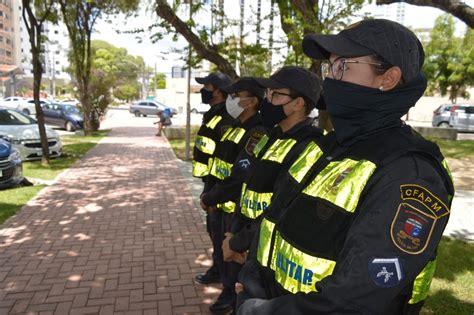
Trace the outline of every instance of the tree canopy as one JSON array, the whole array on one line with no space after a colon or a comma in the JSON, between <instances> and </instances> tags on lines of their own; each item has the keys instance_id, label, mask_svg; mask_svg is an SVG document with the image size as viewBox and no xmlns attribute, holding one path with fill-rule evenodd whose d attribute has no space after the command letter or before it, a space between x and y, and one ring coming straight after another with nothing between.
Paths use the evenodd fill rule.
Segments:
<instances>
[{"instance_id":1,"label":"tree canopy","mask_svg":"<svg viewBox=\"0 0 474 315\"><path fill-rule=\"evenodd\" d=\"M427 76L429 84L428 89L428 94L433 94L439 91L442 96L449 95L450 100L454 102L460 97L469 98L468 88L474 84L474 66L472 62L474 59L474 34L473 29L467 28L463 38L455 37L454 20L452 16L446 14L438 17L430 34L430 40L425 46L426 59L424 67L424 71Z\"/></svg>"}]
</instances>

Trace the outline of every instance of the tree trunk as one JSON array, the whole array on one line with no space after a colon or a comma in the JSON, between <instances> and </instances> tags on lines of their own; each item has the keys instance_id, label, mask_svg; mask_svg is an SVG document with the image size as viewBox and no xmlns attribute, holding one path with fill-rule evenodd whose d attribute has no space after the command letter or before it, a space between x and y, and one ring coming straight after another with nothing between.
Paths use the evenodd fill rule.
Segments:
<instances>
[{"instance_id":1,"label":"tree trunk","mask_svg":"<svg viewBox=\"0 0 474 315\"><path fill-rule=\"evenodd\" d=\"M45 126L43 110L40 104L40 94L42 75L43 72L41 60L40 61L42 36L41 31L42 23L46 18L50 11L47 9L42 18L40 24L32 9L30 1L26 0L22 0L23 12L22 11L23 18L29 37L31 47L33 71L34 76L33 81L33 96L35 104L35 108L42 151L42 158L41 156L42 165L49 165L50 156L49 155L49 146Z\"/></svg>"},{"instance_id":2,"label":"tree trunk","mask_svg":"<svg viewBox=\"0 0 474 315\"><path fill-rule=\"evenodd\" d=\"M462 1L442 0L406 0L402 2L414 5L421 6L428 6L437 8L449 13L458 18L468 25L470 28L474 28L474 9ZM401 0L376 0L376 4L379 5L397 3Z\"/></svg>"},{"instance_id":3,"label":"tree trunk","mask_svg":"<svg viewBox=\"0 0 474 315\"><path fill-rule=\"evenodd\" d=\"M275 13L274 15L275 0L271 0L270 13L270 17L269 36L269 50L270 56L268 65L269 67L270 73L273 69L271 68L273 67L272 60L273 56L272 51L273 53L274 35L274 19Z\"/></svg>"},{"instance_id":4,"label":"tree trunk","mask_svg":"<svg viewBox=\"0 0 474 315\"><path fill-rule=\"evenodd\" d=\"M42 108L40 104L40 94L42 75L42 67L40 59L40 52L38 48L42 46L40 45L32 49L32 58L34 77L33 92L33 96L35 103L35 107L37 120L40 136L42 151L42 157L41 159L42 165L49 165L50 158L49 153L49 147L48 140L45 128L44 114ZM37 30L37 43L39 43L41 35L40 30Z\"/></svg>"},{"instance_id":5,"label":"tree trunk","mask_svg":"<svg viewBox=\"0 0 474 315\"><path fill-rule=\"evenodd\" d=\"M257 5L257 14L256 31L256 44L258 45L260 44L261 34L261 0L258 0Z\"/></svg>"}]
</instances>

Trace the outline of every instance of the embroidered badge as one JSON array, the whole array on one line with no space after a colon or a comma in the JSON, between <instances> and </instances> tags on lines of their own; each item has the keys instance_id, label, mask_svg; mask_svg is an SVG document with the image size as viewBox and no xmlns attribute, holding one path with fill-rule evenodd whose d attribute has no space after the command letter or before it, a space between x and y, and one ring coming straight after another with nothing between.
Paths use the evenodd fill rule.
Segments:
<instances>
[{"instance_id":1,"label":"embroidered badge","mask_svg":"<svg viewBox=\"0 0 474 315\"><path fill-rule=\"evenodd\" d=\"M447 206L427 189L420 185L400 185L401 195L401 199L405 202L401 202L391 224L391 237L394 244L402 251L411 254L418 254L423 252L428 245L437 220L445 215L449 214L449 210Z\"/></svg>"},{"instance_id":2,"label":"embroidered badge","mask_svg":"<svg viewBox=\"0 0 474 315\"><path fill-rule=\"evenodd\" d=\"M368 268L368 272L370 277L375 284L382 287L392 287L398 285L403 278L401 264L398 258L373 258L369 260Z\"/></svg>"},{"instance_id":3,"label":"embroidered badge","mask_svg":"<svg viewBox=\"0 0 474 315\"><path fill-rule=\"evenodd\" d=\"M253 155L253 154L255 147L260 140L265 134L263 132L259 131L254 131L250 136L245 146L245 150L249 155Z\"/></svg>"},{"instance_id":4,"label":"embroidered badge","mask_svg":"<svg viewBox=\"0 0 474 315\"><path fill-rule=\"evenodd\" d=\"M251 164L249 160L248 159L244 159L239 161L238 162L237 164L240 169L245 170L249 168Z\"/></svg>"},{"instance_id":5,"label":"embroidered badge","mask_svg":"<svg viewBox=\"0 0 474 315\"><path fill-rule=\"evenodd\" d=\"M333 183L332 188L334 188L338 186L350 173L353 169L353 167L350 167L345 170L337 177Z\"/></svg>"}]
</instances>

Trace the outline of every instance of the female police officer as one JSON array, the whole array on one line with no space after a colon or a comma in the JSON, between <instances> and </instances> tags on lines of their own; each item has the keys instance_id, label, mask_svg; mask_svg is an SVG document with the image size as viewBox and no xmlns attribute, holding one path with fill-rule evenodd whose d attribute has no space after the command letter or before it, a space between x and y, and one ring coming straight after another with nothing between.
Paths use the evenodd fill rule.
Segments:
<instances>
[{"instance_id":1,"label":"female police officer","mask_svg":"<svg viewBox=\"0 0 474 315\"><path fill-rule=\"evenodd\" d=\"M336 35L308 35L302 43L306 54L315 59L325 59L322 66L323 86L328 111L335 130L328 135L331 143L321 151L316 147L308 147L289 169L286 181L297 188L275 197L263 218L258 237L258 247L254 250L239 279L244 287L238 285L238 314L335 314L352 313L375 314L418 314L426 297L435 268L436 250L449 216L453 187L444 159L436 145L425 140L400 120L422 95L426 87L426 80L421 71L424 59L423 48L414 34L400 24L386 20L375 19L356 23Z\"/></svg>"}]
</instances>

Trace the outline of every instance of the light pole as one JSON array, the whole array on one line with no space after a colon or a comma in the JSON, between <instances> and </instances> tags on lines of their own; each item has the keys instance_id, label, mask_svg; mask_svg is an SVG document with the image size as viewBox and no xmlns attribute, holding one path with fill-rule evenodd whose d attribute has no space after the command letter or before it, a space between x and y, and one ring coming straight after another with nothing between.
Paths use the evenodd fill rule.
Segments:
<instances>
[{"instance_id":1,"label":"light pole","mask_svg":"<svg viewBox=\"0 0 474 315\"><path fill-rule=\"evenodd\" d=\"M188 49L188 66L187 89L187 93L186 116L186 123L185 146L185 158L186 160L190 160L190 92L191 86L190 82L191 78L191 56L192 58L191 44L189 44ZM192 0L189 0L189 20L192 21Z\"/></svg>"}]
</instances>

